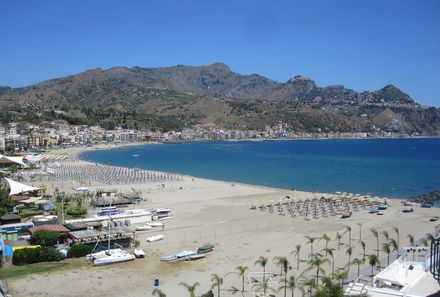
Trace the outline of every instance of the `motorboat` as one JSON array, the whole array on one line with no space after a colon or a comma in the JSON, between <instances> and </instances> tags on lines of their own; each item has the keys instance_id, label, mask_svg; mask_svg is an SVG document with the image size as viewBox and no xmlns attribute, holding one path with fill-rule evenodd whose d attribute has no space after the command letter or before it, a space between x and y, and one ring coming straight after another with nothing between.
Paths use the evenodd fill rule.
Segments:
<instances>
[{"instance_id":1,"label":"motorboat","mask_svg":"<svg viewBox=\"0 0 440 297\"><path fill-rule=\"evenodd\" d=\"M415 202L409 201L405 201L404 204L404 206L416 206L417 204Z\"/></svg>"},{"instance_id":2,"label":"motorboat","mask_svg":"<svg viewBox=\"0 0 440 297\"><path fill-rule=\"evenodd\" d=\"M145 253L142 249L135 249L133 253L136 258L144 258L146 254Z\"/></svg>"},{"instance_id":3,"label":"motorboat","mask_svg":"<svg viewBox=\"0 0 440 297\"><path fill-rule=\"evenodd\" d=\"M347 218L351 217L352 213L353 212L344 212L343 214L342 212L341 218Z\"/></svg>"},{"instance_id":4,"label":"motorboat","mask_svg":"<svg viewBox=\"0 0 440 297\"><path fill-rule=\"evenodd\" d=\"M149 225L144 225L140 226L137 226L135 227L136 231L143 231L152 229L153 227Z\"/></svg>"},{"instance_id":5,"label":"motorboat","mask_svg":"<svg viewBox=\"0 0 440 297\"><path fill-rule=\"evenodd\" d=\"M147 223L148 226L155 227L162 227L163 225L163 223L162 222L155 221Z\"/></svg>"},{"instance_id":6,"label":"motorboat","mask_svg":"<svg viewBox=\"0 0 440 297\"><path fill-rule=\"evenodd\" d=\"M380 210L385 210L389 207L388 206L387 204L382 204L377 207L379 211Z\"/></svg>"},{"instance_id":7,"label":"motorboat","mask_svg":"<svg viewBox=\"0 0 440 297\"><path fill-rule=\"evenodd\" d=\"M375 214L378 215L384 215L384 212L380 210Z\"/></svg>"},{"instance_id":8,"label":"motorboat","mask_svg":"<svg viewBox=\"0 0 440 297\"><path fill-rule=\"evenodd\" d=\"M171 255L161 257L161 261L170 263L171 262L175 262L184 260L189 257L196 255L197 253L193 251L185 251L184 249L184 251Z\"/></svg>"},{"instance_id":9,"label":"motorboat","mask_svg":"<svg viewBox=\"0 0 440 297\"><path fill-rule=\"evenodd\" d=\"M214 245L210 244L211 243L207 243L205 244L199 248L197 252L200 254L211 252L214 248Z\"/></svg>"},{"instance_id":10,"label":"motorboat","mask_svg":"<svg viewBox=\"0 0 440 297\"><path fill-rule=\"evenodd\" d=\"M421 205L422 208L431 208L433 207L433 203L431 202L423 202Z\"/></svg>"},{"instance_id":11,"label":"motorboat","mask_svg":"<svg viewBox=\"0 0 440 297\"><path fill-rule=\"evenodd\" d=\"M377 214L379 211L379 209L377 208L371 208L369 211L370 214Z\"/></svg>"},{"instance_id":12,"label":"motorboat","mask_svg":"<svg viewBox=\"0 0 440 297\"><path fill-rule=\"evenodd\" d=\"M414 209L411 207L405 207L402 211L402 212L407 213L414 212Z\"/></svg>"},{"instance_id":13,"label":"motorboat","mask_svg":"<svg viewBox=\"0 0 440 297\"><path fill-rule=\"evenodd\" d=\"M196 253L196 254L189 256L184 259L187 261L192 261L204 258L206 255L207 254L202 254Z\"/></svg>"},{"instance_id":14,"label":"motorboat","mask_svg":"<svg viewBox=\"0 0 440 297\"><path fill-rule=\"evenodd\" d=\"M439 216L434 216L432 217L431 217L429 221L432 222L438 221L439 220Z\"/></svg>"},{"instance_id":15,"label":"motorboat","mask_svg":"<svg viewBox=\"0 0 440 297\"><path fill-rule=\"evenodd\" d=\"M159 241L164 239L164 235L160 234L160 235L151 236L146 238L146 241L151 243L152 242Z\"/></svg>"}]
</instances>

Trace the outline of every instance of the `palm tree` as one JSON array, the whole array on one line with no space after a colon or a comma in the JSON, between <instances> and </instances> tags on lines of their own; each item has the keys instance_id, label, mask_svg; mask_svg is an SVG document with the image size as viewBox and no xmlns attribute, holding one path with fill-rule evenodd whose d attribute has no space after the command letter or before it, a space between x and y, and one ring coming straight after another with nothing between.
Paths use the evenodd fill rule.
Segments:
<instances>
[{"instance_id":1,"label":"palm tree","mask_svg":"<svg viewBox=\"0 0 440 297\"><path fill-rule=\"evenodd\" d=\"M313 255L313 258L309 261L309 265L310 265L309 269L314 269L312 268L316 267L316 283L318 286L319 282L319 276L320 272L323 274L325 274L325 270L321 267L322 265L329 262L329 261L330 260L321 258L316 255Z\"/></svg>"},{"instance_id":2,"label":"palm tree","mask_svg":"<svg viewBox=\"0 0 440 297\"><path fill-rule=\"evenodd\" d=\"M390 254L392 252L390 247L390 243L386 242L387 243L382 243L382 251L386 253L387 255L387 266L389 266Z\"/></svg>"},{"instance_id":3,"label":"palm tree","mask_svg":"<svg viewBox=\"0 0 440 297\"><path fill-rule=\"evenodd\" d=\"M340 249L342 235L338 232L337 231L336 238L338 241L338 252Z\"/></svg>"},{"instance_id":4,"label":"palm tree","mask_svg":"<svg viewBox=\"0 0 440 297\"><path fill-rule=\"evenodd\" d=\"M351 234L352 228L350 226L346 225L345 228L347 233L348 231L349 235L349 242L348 244L350 247L351 243Z\"/></svg>"},{"instance_id":5,"label":"palm tree","mask_svg":"<svg viewBox=\"0 0 440 297\"><path fill-rule=\"evenodd\" d=\"M223 278L216 274L212 274L211 277L212 284L211 289L214 289L216 286L218 290L218 295L216 296L220 297L220 291L221 287L223 284Z\"/></svg>"},{"instance_id":6,"label":"palm tree","mask_svg":"<svg viewBox=\"0 0 440 297\"><path fill-rule=\"evenodd\" d=\"M305 236L305 237L307 240L307 242L305 243L310 244L311 249L310 258L312 258L313 254L313 244L316 239L315 237Z\"/></svg>"},{"instance_id":7,"label":"palm tree","mask_svg":"<svg viewBox=\"0 0 440 297\"><path fill-rule=\"evenodd\" d=\"M391 238L389 242L389 244L392 249L392 251L398 251L398 244L396 240L392 238Z\"/></svg>"},{"instance_id":8,"label":"palm tree","mask_svg":"<svg viewBox=\"0 0 440 297\"><path fill-rule=\"evenodd\" d=\"M297 258L297 270L299 270L300 254L301 249L301 245L299 244L295 246L295 251L293 252Z\"/></svg>"},{"instance_id":9,"label":"palm tree","mask_svg":"<svg viewBox=\"0 0 440 297\"><path fill-rule=\"evenodd\" d=\"M260 257L254 264L255 265L259 265L263 267L263 282L265 279L265 268L268 262L268 258L261 256Z\"/></svg>"},{"instance_id":10,"label":"palm tree","mask_svg":"<svg viewBox=\"0 0 440 297\"><path fill-rule=\"evenodd\" d=\"M327 257L328 244L331 239L327 234L323 234L325 235L322 235L321 239L326 241L325 245L325 249L324 250L326 251L326 255Z\"/></svg>"},{"instance_id":11,"label":"palm tree","mask_svg":"<svg viewBox=\"0 0 440 297\"><path fill-rule=\"evenodd\" d=\"M313 290L318 288L318 286L314 278L309 278L303 277L303 279L301 283L301 287L305 287L309 289L307 290L310 296L312 296ZM304 292L303 295L304 297Z\"/></svg>"},{"instance_id":12,"label":"palm tree","mask_svg":"<svg viewBox=\"0 0 440 297\"><path fill-rule=\"evenodd\" d=\"M388 231L384 230L386 231L382 231L382 234L385 238L388 244L389 240L389 235Z\"/></svg>"},{"instance_id":13,"label":"palm tree","mask_svg":"<svg viewBox=\"0 0 440 297\"><path fill-rule=\"evenodd\" d=\"M269 283L269 279L265 279L261 282L257 283L253 285L253 287L257 287L258 289L263 290L263 293L265 297L267 296L267 292L271 290L273 291L273 289L270 285Z\"/></svg>"},{"instance_id":14,"label":"palm tree","mask_svg":"<svg viewBox=\"0 0 440 297\"><path fill-rule=\"evenodd\" d=\"M235 270L237 270L239 274L239 277L243 278L242 279L242 292L244 292L245 275L245 274L248 269L248 267L246 266L239 266L235 268L237 269Z\"/></svg>"},{"instance_id":15,"label":"palm tree","mask_svg":"<svg viewBox=\"0 0 440 297\"><path fill-rule=\"evenodd\" d=\"M281 267L281 277L284 270L284 284L288 283L287 282L287 274L289 267L289 262L286 257L276 257L274 258L276 265L282 266ZM285 288L284 293L284 297L286 297L286 289L288 288Z\"/></svg>"},{"instance_id":16,"label":"palm tree","mask_svg":"<svg viewBox=\"0 0 440 297\"><path fill-rule=\"evenodd\" d=\"M415 244L415 240L413 235L412 234L408 234L407 236L409 240L410 244L410 246L414 246Z\"/></svg>"},{"instance_id":17,"label":"palm tree","mask_svg":"<svg viewBox=\"0 0 440 297\"><path fill-rule=\"evenodd\" d=\"M152 291L152 296L162 297L166 297L166 293L165 295L160 289L156 288Z\"/></svg>"},{"instance_id":18,"label":"palm tree","mask_svg":"<svg viewBox=\"0 0 440 297\"><path fill-rule=\"evenodd\" d=\"M364 263L364 261L360 260L362 259L356 258L354 260L353 258L352 264L358 265L357 266L357 276L359 279L360 273L360 265Z\"/></svg>"},{"instance_id":19,"label":"palm tree","mask_svg":"<svg viewBox=\"0 0 440 297\"><path fill-rule=\"evenodd\" d=\"M332 274L334 274L334 263L335 265L333 250L330 248L324 248L326 249L322 249L326 252L326 255L330 255L332 259Z\"/></svg>"},{"instance_id":20,"label":"palm tree","mask_svg":"<svg viewBox=\"0 0 440 297\"><path fill-rule=\"evenodd\" d=\"M426 238L422 238L421 241L422 245L426 247L430 244L429 243L427 239Z\"/></svg>"},{"instance_id":21,"label":"palm tree","mask_svg":"<svg viewBox=\"0 0 440 297\"><path fill-rule=\"evenodd\" d=\"M189 284L184 282L180 282L179 285L184 287L188 292L189 293L189 297L196 297L195 291L196 287L200 285L198 282L197 282L192 285Z\"/></svg>"},{"instance_id":22,"label":"palm tree","mask_svg":"<svg viewBox=\"0 0 440 297\"><path fill-rule=\"evenodd\" d=\"M377 257L379 257L379 236L378 232L375 228L371 228L370 230L376 238L377 244L377 250L376 248L377 253Z\"/></svg>"},{"instance_id":23,"label":"palm tree","mask_svg":"<svg viewBox=\"0 0 440 297\"><path fill-rule=\"evenodd\" d=\"M378 265L380 262L379 257L376 255L372 254L368 256L369 264L370 266L371 264L371 276L373 276L373 271L374 267Z\"/></svg>"},{"instance_id":24,"label":"palm tree","mask_svg":"<svg viewBox=\"0 0 440 297\"><path fill-rule=\"evenodd\" d=\"M399 258L399 251L400 241L400 237L399 230L397 226L394 226L393 229L397 236L397 255Z\"/></svg>"},{"instance_id":25,"label":"palm tree","mask_svg":"<svg viewBox=\"0 0 440 297\"><path fill-rule=\"evenodd\" d=\"M363 241L360 242L360 243L362 247L363 251L363 261L365 261L366 257L366 243Z\"/></svg>"},{"instance_id":26,"label":"palm tree","mask_svg":"<svg viewBox=\"0 0 440 297\"><path fill-rule=\"evenodd\" d=\"M426 239L430 241L435 240L435 236L433 234L429 233L426 234Z\"/></svg>"},{"instance_id":27,"label":"palm tree","mask_svg":"<svg viewBox=\"0 0 440 297\"><path fill-rule=\"evenodd\" d=\"M287 288L288 289L291 291L291 297L294 297L294 292L298 285L296 281L295 276L290 276L288 281L282 286L279 288L279 292L280 290L284 290L285 293Z\"/></svg>"},{"instance_id":28,"label":"palm tree","mask_svg":"<svg viewBox=\"0 0 440 297\"><path fill-rule=\"evenodd\" d=\"M347 271L344 271L334 274L333 278L337 281L340 281L340 285L342 286L343 281L347 279L348 279L349 275Z\"/></svg>"},{"instance_id":29,"label":"palm tree","mask_svg":"<svg viewBox=\"0 0 440 297\"><path fill-rule=\"evenodd\" d=\"M358 222L357 224L359 227L359 242L362 241L362 228L363 224L362 222Z\"/></svg>"},{"instance_id":30,"label":"palm tree","mask_svg":"<svg viewBox=\"0 0 440 297\"><path fill-rule=\"evenodd\" d=\"M348 259L348 271L350 271L351 258L352 252L352 247L350 246L348 246L346 251L346 255L347 254L349 258Z\"/></svg>"}]
</instances>

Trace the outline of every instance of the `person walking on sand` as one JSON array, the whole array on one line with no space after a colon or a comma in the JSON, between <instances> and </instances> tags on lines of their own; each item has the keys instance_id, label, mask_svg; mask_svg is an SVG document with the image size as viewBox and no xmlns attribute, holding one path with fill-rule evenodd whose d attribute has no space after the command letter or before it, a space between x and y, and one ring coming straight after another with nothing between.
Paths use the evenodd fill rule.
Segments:
<instances>
[{"instance_id":1,"label":"person walking on sand","mask_svg":"<svg viewBox=\"0 0 440 297\"><path fill-rule=\"evenodd\" d=\"M164 222L162 225L162 230L164 230Z\"/></svg>"}]
</instances>

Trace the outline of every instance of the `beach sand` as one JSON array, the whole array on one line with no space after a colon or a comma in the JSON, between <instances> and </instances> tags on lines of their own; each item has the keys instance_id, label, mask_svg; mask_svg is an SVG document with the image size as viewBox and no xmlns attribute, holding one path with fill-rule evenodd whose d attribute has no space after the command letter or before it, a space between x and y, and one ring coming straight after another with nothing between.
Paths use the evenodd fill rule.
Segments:
<instances>
[{"instance_id":1,"label":"beach sand","mask_svg":"<svg viewBox=\"0 0 440 297\"><path fill-rule=\"evenodd\" d=\"M308 267L306 261L310 252L310 245L306 243L305 236L320 237L326 232L332 239L328 246L334 249L336 268L344 268L348 261L346 251L348 243L348 234L345 225L352 227L352 242L353 252L351 258L362 258L362 249L359 243L359 223L362 223L362 239L367 243L366 254L376 253L376 240L369 229L375 227L379 232L388 231L391 238L396 238L393 225L400 229L400 246L408 244L407 234L412 234L417 239L432 231L436 223L429 222L429 218L437 213L439 209L415 207L415 212L407 214L401 212L403 207L398 199L387 199L390 206L383 216L370 214L365 210L353 213L352 217L344 219L337 216L306 221L303 217L282 216L264 211L250 209L251 204L275 203L287 195L293 200L318 198L322 196L330 197L335 195L286 190L210 180L185 176L182 181L149 183L126 185L106 185L93 182L87 186L92 191L96 189L118 189L122 191L141 190L148 200L134 207L149 209L156 207L169 207L174 218L165 221L165 229L139 232L136 236L147 255L144 259L101 267L94 267L84 259L67 260L68 265L58 271L7 280L12 296L151 296L155 278L160 280L160 289L170 297L187 296L186 290L177 284L181 282L194 283L199 281L200 285L196 290L198 296L211 288L211 274L215 273L225 278L221 296L237 296L235 289L241 290L241 281L234 269L240 265L248 266L250 272L262 272L262 267L253 265L261 255L270 258L265 270L279 274L281 269L272 263L275 256L287 256L292 268L288 273L297 277ZM160 262L160 257L184 250L195 250L206 242L214 243L215 249L204 259L171 264ZM49 194L56 186L61 190L71 191L73 186L80 185L75 181L46 181ZM148 244L144 239L151 234L165 234L165 240ZM300 269L296 270L296 258L292 252L297 244L301 244ZM76 158L81 149L68 149L55 152L69 155L72 160ZM344 233L341 247L339 251L335 237L337 232ZM314 245L314 252L320 251L325 245L325 241L317 240ZM331 264L324 264L327 274L331 273ZM358 270L355 265L351 265L351 272ZM380 243L385 238L380 234ZM252 296L246 292L243 296ZM386 256L382 251L380 256Z\"/></svg>"}]
</instances>

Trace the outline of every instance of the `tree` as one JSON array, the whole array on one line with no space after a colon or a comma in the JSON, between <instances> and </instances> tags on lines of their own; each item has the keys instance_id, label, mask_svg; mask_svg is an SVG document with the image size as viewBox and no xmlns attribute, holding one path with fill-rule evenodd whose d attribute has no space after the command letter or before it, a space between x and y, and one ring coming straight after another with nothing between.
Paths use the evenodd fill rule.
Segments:
<instances>
[{"instance_id":1,"label":"tree","mask_svg":"<svg viewBox=\"0 0 440 297\"><path fill-rule=\"evenodd\" d=\"M311 295L312 297L313 289L317 289L318 286L314 278L306 278L304 277L301 283L301 287L303 287L308 288L307 293L308 291L310 297Z\"/></svg>"},{"instance_id":2,"label":"tree","mask_svg":"<svg viewBox=\"0 0 440 297\"><path fill-rule=\"evenodd\" d=\"M211 289L214 289L216 286L218 290L218 295L216 296L220 297L220 293L221 287L222 286L224 281L223 278L216 274L212 274L211 276L211 280L212 284Z\"/></svg>"},{"instance_id":3,"label":"tree","mask_svg":"<svg viewBox=\"0 0 440 297\"><path fill-rule=\"evenodd\" d=\"M295 277L296 276L290 276L288 281L284 283L284 285L279 288L279 292L280 290L284 290L285 293L287 288L288 289L291 291L291 297L294 297L294 292L297 287L297 283Z\"/></svg>"},{"instance_id":4,"label":"tree","mask_svg":"<svg viewBox=\"0 0 440 297\"><path fill-rule=\"evenodd\" d=\"M349 226L347 224L345 227L347 233L348 231L349 236L349 240L348 244L350 247L351 243L351 234L352 228Z\"/></svg>"},{"instance_id":5,"label":"tree","mask_svg":"<svg viewBox=\"0 0 440 297\"><path fill-rule=\"evenodd\" d=\"M299 244L295 246L295 252L294 250L295 255L297 258L297 270L299 270L300 254L301 249L301 245Z\"/></svg>"},{"instance_id":6,"label":"tree","mask_svg":"<svg viewBox=\"0 0 440 297\"><path fill-rule=\"evenodd\" d=\"M348 279L349 275L347 271L344 271L334 274L334 278L337 282L338 280L341 286L343 282L343 281L347 279Z\"/></svg>"},{"instance_id":7,"label":"tree","mask_svg":"<svg viewBox=\"0 0 440 297\"><path fill-rule=\"evenodd\" d=\"M316 284L319 284L319 277L320 273L325 274L325 270L321 267L322 265L329 262L329 260L327 259L323 259L317 256L318 255L313 255L312 259L308 262L310 266L309 269L317 268L316 269Z\"/></svg>"},{"instance_id":8,"label":"tree","mask_svg":"<svg viewBox=\"0 0 440 297\"><path fill-rule=\"evenodd\" d=\"M338 251L340 250L341 242L342 235L338 232L337 232L336 236L336 240L338 240Z\"/></svg>"},{"instance_id":9,"label":"tree","mask_svg":"<svg viewBox=\"0 0 440 297\"><path fill-rule=\"evenodd\" d=\"M396 240L392 238L391 240L390 238L389 244L393 251L398 251L398 245Z\"/></svg>"},{"instance_id":10,"label":"tree","mask_svg":"<svg viewBox=\"0 0 440 297\"><path fill-rule=\"evenodd\" d=\"M399 254L400 238L399 230L397 226L394 226L393 229L397 236L397 254L398 258L400 256Z\"/></svg>"},{"instance_id":11,"label":"tree","mask_svg":"<svg viewBox=\"0 0 440 297\"><path fill-rule=\"evenodd\" d=\"M166 296L160 289L156 288L152 291L152 295L154 296L161 297L166 297Z\"/></svg>"},{"instance_id":12,"label":"tree","mask_svg":"<svg viewBox=\"0 0 440 297\"><path fill-rule=\"evenodd\" d=\"M325 248L324 250L326 253L326 255L330 255L332 259L332 274L334 274L334 263L335 265L333 250L330 248Z\"/></svg>"},{"instance_id":13,"label":"tree","mask_svg":"<svg viewBox=\"0 0 440 297\"><path fill-rule=\"evenodd\" d=\"M359 227L359 242L363 241L362 240L362 228L363 224L362 222L358 222L357 224Z\"/></svg>"},{"instance_id":14,"label":"tree","mask_svg":"<svg viewBox=\"0 0 440 297\"><path fill-rule=\"evenodd\" d=\"M323 287L318 290L314 295L314 297L343 297L344 295L344 291L342 286L341 285L333 284L330 278L324 278L323 281Z\"/></svg>"},{"instance_id":15,"label":"tree","mask_svg":"<svg viewBox=\"0 0 440 297\"><path fill-rule=\"evenodd\" d=\"M242 282L242 292L244 292L245 275L245 274L248 269L248 267L246 266L237 266L236 269L238 272L240 278L241 276Z\"/></svg>"},{"instance_id":16,"label":"tree","mask_svg":"<svg viewBox=\"0 0 440 297\"><path fill-rule=\"evenodd\" d=\"M377 247L376 252L377 250L377 256L379 259L379 236L378 232L375 228L371 228L370 230L373 234L376 239Z\"/></svg>"},{"instance_id":17,"label":"tree","mask_svg":"<svg viewBox=\"0 0 440 297\"><path fill-rule=\"evenodd\" d=\"M389 266L389 263L391 251L390 244L387 242L383 243L382 244L382 251L386 253L387 255L387 266Z\"/></svg>"},{"instance_id":18,"label":"tree","mask_svg":"<svg viewBox=\"0 0 440 297\"><path fill-rule=\"evenodd\" d=\"M380 262L379 257L376 255L372 254L368 256L368 261L370 266L371 264L371 276L373 276L373 271L375 266L377 266Z\"/></svg>"},{"instance_id":19,"label":"tree","mask_svg":"<svg viewBox=\"0 0 440 297\"><path fill-rule=\"evenodd\" d=\"M366 243L363 241L360 242L360 243L363 250L363 261L365 261L366 257Z\"/></svg>"},{"instance_id":20,"label":"tree","mask_svg":"<svg viewBox=\"0 0 440 297\"><path fill-rule=\"evenodd\" d=\"M357 276L359 279L360 273L360 265L364 263L364 261L360 260L362 259L356 258L354 260L353 258L352 264L358 265L357 266Z\"/></svg>"},{"instance_id":21,"label":"tree","mask_svg":"<svg viewBox=\"0 0 440 297\"><path fill-rule=\"evenodd\" d=\"M265 279L265 268L268 262L268 258L261 256L260 257L254 264L254 265L258 265L262 266L263 270L263 282Z\"/></svg>"},{"instance_id":22,"label":"tree","mask_svg":"<svg viewBox=\"0 0 440 297\"><path fill-rule=\"evenodd\" d=\"M346 250L346 254L348 255L348 261L347 265L348 267L348 271L350 271L351 258L352 254L352 247L350 246L348 246Z\"/></svg>"},{"instance_id":23,"label":"tree","mask_svg":"<svg viewBox=\"0 0 440 297\"><path fill-rule=\"evenodd\" d=\"M286 285L287 281L287 274L289 267L289 262L286 257L275 257L274 260L276 265L281 267L281 277L283 274L283 270L284 272L284 282ZM284 293L284 297L286 297L286 289L288 288L285 288Z\"/></svg>"},{"instance_id":24,"label":"tree","mask_svg":"<svg viewBox=\"0 0 440 297\"><path fill-rule=\"evenodd\" d=\"M325 248L324 250L326 251L326 255L327 257L328 244L331 239L330 236L326 235L328 234L323 234L325 235L322 235L321 239L324 240L325 240Z\"/></svg>"},{"instance_id":25,"label":"tree","mask_svg":"<svg viewBox=\"0 0 440 297\"><path fill-rule=\"evenodd\" d=\"M196 287L200 285L198 282L197 282L192 285L189 284L184 282L180 282L179 285L184 287L187 291L189 295L189 297L196 297L195 291Z\"/></svg>"},{"instance_id":26,"label":"tree","mask_svg":"<svg viewBox=\"0 0 440 297\"><path fill-rule=\"evenodd\" d=\"M410 234L407 235L410 245L410 246L414 246L415 244L415 242L414 235Z\"/></svg>"},{"instance_id":27,"label":"tree","mask_svg":"<svg viewBox=\"0 0 440 297\"><path fill-rule=\"evenodd\" d=\"M389 240L389 235L388 231L384 230L386 231L382 231L382 234L385 238L388 244Z\"/></svg>"},{"instance_id":28,"label":"tree","mask_svg":"<svg viewBox=\"0 0 440 297\"><path fill-rule=\"evenodd\" d=\"M47 246L51 246L55 245L60 238L61 234L57 232L51 231L41 230L37 230L33 235L31 239L32 244L36 245Z\"/></svg>"},{"instance_id":29,"label":"tree","mask_svg":"<svg viewBox=\"0 0 440 297\"><path fill-rule=\"evenodd\" d=\"M313 254L313 244L316 239L315 237L305 236L305 237L307 240L307 242L305 243L310 244L311 249L311 253L309 257L312 258Z\"/></svg>"},{"instance_id":30,"label":"tree","mask_svg":"<svg viewBox=\"0 0 440 297\"><path fill-rule=\"evenodd\" d=\"M270 285L269 283L269 279L265 279L261 282L257 283L253 285L253 287L257 287L258 289L263 291L263 295L266 297L268 291L273 291L273 289Z\"/></svg>"}]
</instances>

